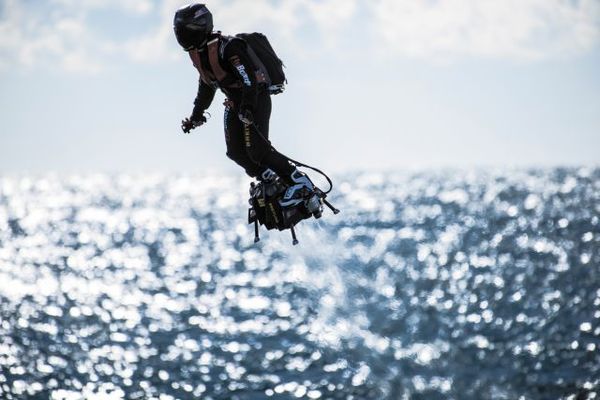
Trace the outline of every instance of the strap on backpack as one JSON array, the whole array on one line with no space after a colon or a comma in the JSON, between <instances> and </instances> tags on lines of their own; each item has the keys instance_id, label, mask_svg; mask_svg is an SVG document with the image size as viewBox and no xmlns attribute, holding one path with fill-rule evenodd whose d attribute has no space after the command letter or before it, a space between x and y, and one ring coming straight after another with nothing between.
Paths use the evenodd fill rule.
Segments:
<instances>
[{"instance_id":1,"label":"strap on backpack","mask_svg":"<svg viewBox=\"0 0 600 400\"><path fill-rule=\"evenodd\" d=\"M219 39L217 36L216 38L207 43L209 62L212 70L216 77L217 81L221 82L227 77L227 73L221 66L219 60Z\"/></svg>"},{"instance_id":2,"label":"strap on backpack","mask_svg":"<svg viewBox=\"0 0 600 400\"><path fill-rule=\"evenodd\" d=\"M195 49L188 52L195 68L199 71L202 80L209 85L214 87L216 82L219 84L225 80L229 74L222 67L219 61L219 52L223 53L225 45L233 38L227 37L227 41L223 41L221 50L219 36L207 43L208 59L212 73L202 64L199 51ZM246 43L247 49L251 59L256 66L255 75L258 84L264 83L269 84L270 80L268 76L267 69L250 46ZM229 87L237 88L241 87L241 83L237 82L226 86ZM241 38L235 38L241 40Z\"/></svg>"},{"instance_id":3,"label":"strap on backpack","mask_svg":"<svg viewBox=\"0 0 600 400\"><path fill-rule=\"evenodd\" d=\"M213 87L216 80L214 75L202 65L202 64L198 50L195 49L188 52L194 66L198 71L202 80L207 84Z\"/></svg>"},{"instance_id":4,"label":"strap on backpack","mask_svg":"<svg viewBox=\"0 0 600 400\"><path fill-rule=\"evenodd\" d=\"M249 45L241 38L225 36L223 39L221 48L219 50L219 38L217 37L208 43L208 54L211 67L215 73L217 80L220 82L226 78L227 73L221 66L219 62L219 51L223 57L225 47L230 41L235 39L244 41L247 50L252 61L257 69L255 71L255 76L257 83L268 83L269 81L267 70L260 59Z\"/></svg>"}]
</instances>

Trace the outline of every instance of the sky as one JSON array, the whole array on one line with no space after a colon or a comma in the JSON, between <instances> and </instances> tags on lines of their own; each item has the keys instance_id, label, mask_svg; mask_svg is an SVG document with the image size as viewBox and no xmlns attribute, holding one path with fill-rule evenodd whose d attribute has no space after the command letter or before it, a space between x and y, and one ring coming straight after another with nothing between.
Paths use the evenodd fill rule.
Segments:
<instances>
[{"instance_id":1,"label":"sky","mask_svg":"<svg viewBox=\"0 0 600 400\"><path fill-rule=\"evenodd\" d=\"M214 0L206 3L214 15L215 28L227 34L258 31L266 34L285 63L289 83L286 92L274 97L270 131L273 145L285 155L330 171L525 166L600 165L600 0ZM191 114L199 76L185 53L179 48L172 32L173 13L186 2L167 0L0 0L0 174L58 172L183 172L222 171L243 173L225 154L222 95L216 96L208 123L187 136L180 132L180 121Z\"/></svg>"}]
</instances>

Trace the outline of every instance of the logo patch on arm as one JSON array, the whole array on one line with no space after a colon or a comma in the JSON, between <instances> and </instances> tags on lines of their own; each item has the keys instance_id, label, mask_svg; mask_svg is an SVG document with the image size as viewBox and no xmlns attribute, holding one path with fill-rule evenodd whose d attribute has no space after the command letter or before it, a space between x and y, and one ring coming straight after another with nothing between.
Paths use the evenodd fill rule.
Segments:
<instances>
[{"instance_id":1,"label":"logo patch on arm","mask_svg":"<svg viewBox=\"0 0 600 400\"><path fill-rule=\"evenodd\" d=\"M240 61L239 57L235 56L234 56L229 59L232 64L237 70L241 76L243 81L246 86L251 86L252 84L243 64Z\"/></svg>"}]
</instances>

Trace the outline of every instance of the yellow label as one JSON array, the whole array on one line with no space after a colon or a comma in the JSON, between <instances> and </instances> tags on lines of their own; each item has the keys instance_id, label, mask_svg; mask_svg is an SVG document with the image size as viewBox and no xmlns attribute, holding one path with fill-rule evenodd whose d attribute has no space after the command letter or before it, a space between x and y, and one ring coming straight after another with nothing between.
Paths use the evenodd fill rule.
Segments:
<instances>
[{"instance_id":1,"label":"yellow label","mask_svg":"<svg viewBox=\"0 0 600 400\"><path fill-rule=\"evenodd\" d=\"M251 147L250 134L250 129L248 125L245 125L244 128L244 133L245 143L246 147Z\"/></svg>"},{"instance_id":2,"label":"yellow label","mask_svg":"<svg viewBox=\"0 0 600 400\"><path fill-rule=\"evenodd\" d=\"M279 223L279 221L277 217L277 215L272 203L269 203L269 208L276 223Z\"/></svg>"}]
</instances>

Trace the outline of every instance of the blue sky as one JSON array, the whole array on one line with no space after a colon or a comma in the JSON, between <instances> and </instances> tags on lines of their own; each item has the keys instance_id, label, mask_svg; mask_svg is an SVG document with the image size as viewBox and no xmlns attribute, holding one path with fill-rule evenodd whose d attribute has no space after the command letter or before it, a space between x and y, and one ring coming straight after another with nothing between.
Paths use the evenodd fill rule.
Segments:
<instances>
[{"instance_id":1,"label":"blue sky","mask_svg":"<svg viewBox=\"0 0 600 400\"><path fill-rule=\"evenodd\" d=\"M207 2L214 15L216 28L228 33L259 30L267 34L286 63L289 83L286 93L275 97L271 133L274 145L285 154L330 170L431 168L475 166L598 165L600 158L600 2L595 0L228 0ZM197 83L197 73L174 39L171 26L173 12L186 2L139 0L54 0L42 1L0 0L0 173L103 171L242 171L225 157L222 122L222 95L215 99L208 124L185 136L179 129L179 121L190 113Z\"/></svg>"}]
</instances>

